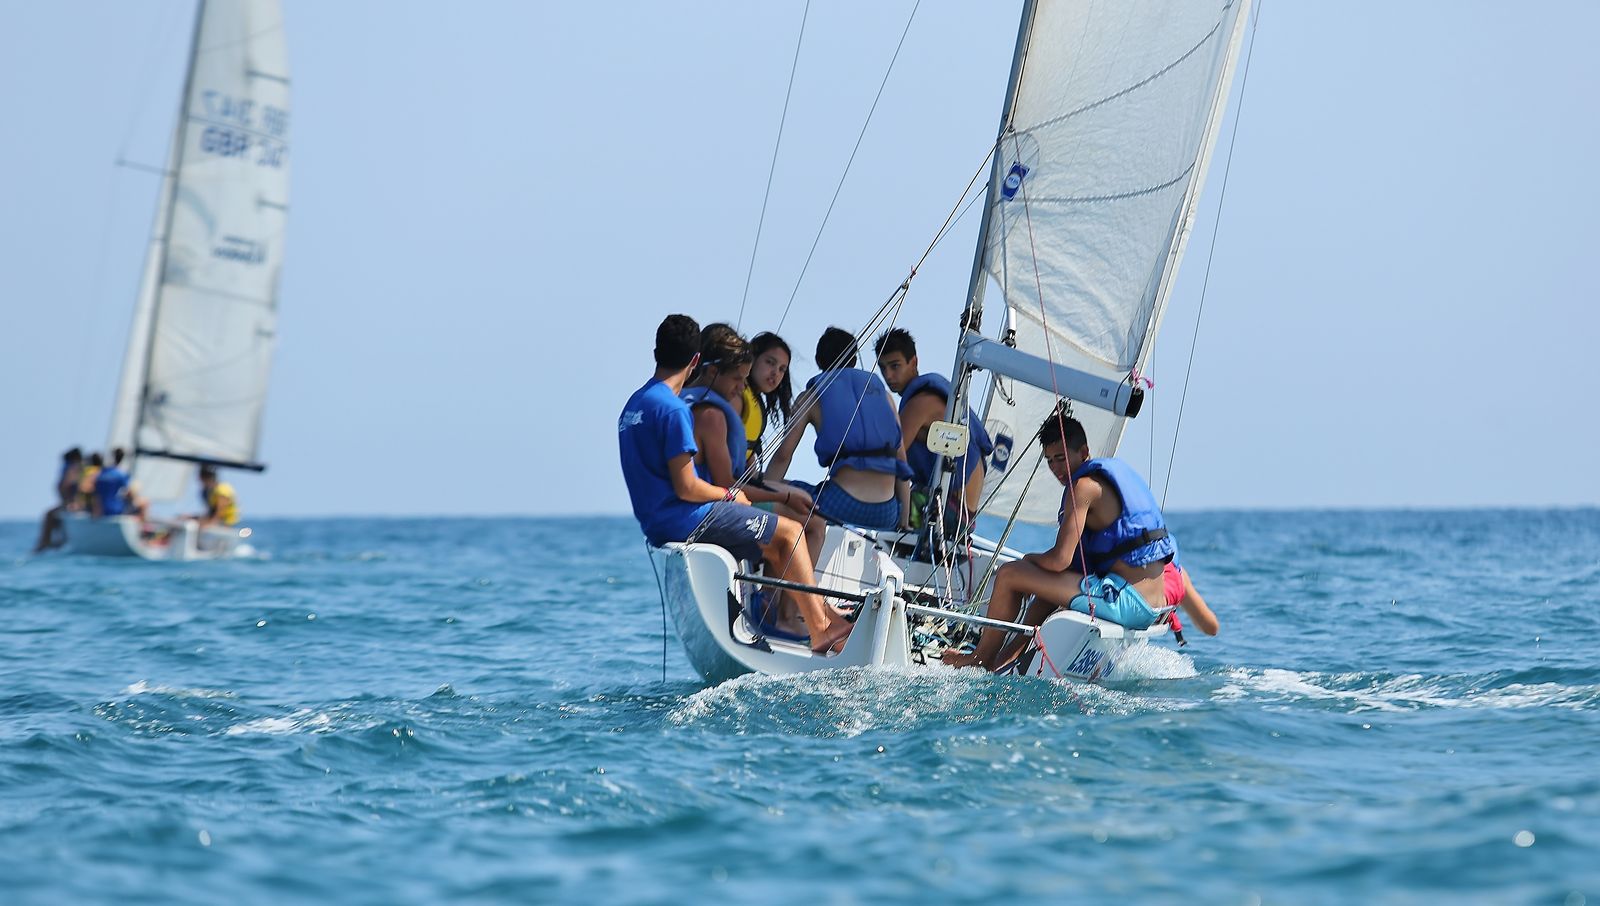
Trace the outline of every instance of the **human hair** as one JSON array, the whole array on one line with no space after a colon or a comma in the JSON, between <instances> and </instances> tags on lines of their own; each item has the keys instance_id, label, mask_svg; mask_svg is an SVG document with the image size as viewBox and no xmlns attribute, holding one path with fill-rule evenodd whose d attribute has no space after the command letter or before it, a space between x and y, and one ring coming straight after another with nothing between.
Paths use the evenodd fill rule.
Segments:
<instances>
[{"instance_id":1,"label":"human hair","mask_svg":"<svg viewBox=\"0 0 1600 906\"><path fill-rule=\"evenodd\" d=\"M694 319L684 314L673 314L666 317L657 328L654 353L657 366L663 368L681 369L687 366L698 352L700 344L700 327Z\"/></svg>"},{"instance_id":2,"label":"human hair","mask_svg":"<svg viewBox=\"0 0 1600 906\"><path fill-rule=\"evenodd\" d=\"M715 323L701 330L700 341L701 369L714 366L721 370L737 367L754 360L749 343L731 326L724 323Z\"/></svg>"},{"instance_id":3,"label":"human hair","mask_svg":"<svg viewBox=\"0 0 1600 906\"><path fill-rule=\"evenodd\" d=\"M95 452L90 455L89 460L89 465L96 467L102 467L104 464L104 458L101 453Z\"/></svg>"},{"instance_id":4,"label":"human hair","mask_svg":"<svg viewBox=\"0 0 1600 906\"><path fill-rule=\"evenodd\" d=\"M784 422L788 421L793 401L792 376L793 353L788 344L778 334L768 331L756 335L750 343L753 361L774 349L781 349L789 358L791 367L785 370L783 377L773 392L764 394L757 391L756 395L761 401L764 414L769 418L775 409L781 412ZM752 370L752 382L755 374Z\"/></svg>"},{"instance_id":5,"label":"human hair","mask_svg":"<svg viewBox=\"0 0 1600 906\"><path fill-rule=\"evenodd\" d=\"M113 449L112 454L112 458L114 466L120 466L126 456L126 451L121 446Z\"/></svg>"},{"instance_id":6,"label":"human hair","mask_svg":"<svg viewBox=\"0 0 1600 906\"><path fill-rule=\"evenodd\" d=\"M876 355L880 358L887 354L900 353L909 362L916 354L915 342L911 334L906 329L897 327L886 331L877 338L874 347Z\"/></svg>"},{"instance_id":7,"label":"human hair","mask_svg":"<svg viewBox=\"0 0 1600 906\"><path fill-rule=\"evenodd\" d=\"M63 453L63 461L67 463L80 463L83 459L83 454L81 448L77 447L73 447Z\"/></svg>"},{"instance_id":8,"label":"human hair","mask_svg":"<svg viewBox=\"0 0 1600 906\"><path fill-rule=\"evenodd\" d=\"M1086 432L1080 422L1070 415L1070 404L1066 401L1062 401L1041 424L1037 436L1041 449L1056 443L1064 443L1069 450L1084 449L1088 444Z\"/></svg>"},{"instance_id":9,"label":"human hair","mask_svg":"<svg viewBox=\"0 0 1600 906\"><path fill-rule=\"evenodd\" d=\"M830 325L818 340L816 348L816 363L824 371L836 368L856 367L858 357L855 336L842 328Z\"/></svg>"},{"instance_id":10,"label":"human hair","mask_svg":"<svg viewBox=\"0 0 1600 906\"><path fill-rule=\"evenodd\" d=\"M214 466L208 465L203 465L199 472L199 476L202 481L211 480L216 480L217 476L217 472Z\"/></svg>"}]
</instances>

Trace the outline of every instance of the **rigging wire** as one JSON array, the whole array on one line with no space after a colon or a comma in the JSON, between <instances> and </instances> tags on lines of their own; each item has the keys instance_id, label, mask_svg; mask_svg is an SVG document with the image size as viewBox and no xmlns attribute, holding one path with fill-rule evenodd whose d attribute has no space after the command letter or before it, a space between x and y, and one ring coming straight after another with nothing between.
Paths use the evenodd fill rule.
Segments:
<instances>
[{"instance_id":1,"label":"rigging wire","mask_svg":"<svg viewBox=\"0 0 1600 906\"><path fill-rule=\"evenodd\" d=\"M769 172L756 232L753 244L738 316L735 326L736 330L742 329L742 318L745 310L763 228L781 144L804 35L809 13L810 0L807 0L803 13L790 73L782 114L769 168Z\"/></svg>"},{"instance_id":2,"label":"rigging wire","mask_svg":"<svg viewBox=\"0 0 1600 906\"><path fill-rule=\"evenodd\" d=\"M775 331L780 331L794 302L832 212L838 199L894 67L921 2L916 0L868 113L814 239Z\"/></svg>"},{"instance_id":3,"label":"rigging wire","mask_svg":"<svg viewBox=\"0 0 1600 906\"><path fill-rule=\"evenodd\" d=\"M1256 38L1256 32L1264 5L1264 0L1257 5L1251 27L1251 38L1241 79L1240 98L1230 135L1229 147L1219 196L1217 217L1213 229L1196 318L1180 399L1160 505L1165 509L1170 484L1184 408L1205 301L1224 207L1239 123L1242 119L1248 84L1248 76Z\"/></svg>"}]
</instances>

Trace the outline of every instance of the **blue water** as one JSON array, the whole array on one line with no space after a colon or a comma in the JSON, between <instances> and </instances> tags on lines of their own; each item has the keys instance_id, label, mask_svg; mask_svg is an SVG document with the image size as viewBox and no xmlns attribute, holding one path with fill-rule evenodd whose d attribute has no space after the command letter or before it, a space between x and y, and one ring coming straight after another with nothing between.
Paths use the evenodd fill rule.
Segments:
<instances>
[{"instance_id":1,"label":"blue water","mask_svg":"<svg viewBox=\"0 0 1600 906\"><path fill-rule=\"evenodd\" d=\"M662 679L662 616L644 547L630 520L282 520L257 524L264 560L187 565L23 556L35 526L0 523L0 639L0 898L7 903L547 902L583 899L606 903L939 901L1020 894L1089 901L1257 903L1600 903L1600 657L1600 511L1544 512L1176 514L1187 563L1223 621L1223 635L1145 654L1142 678L1102 687L931 670L742 679L705 689L670 638Z\"/></svg>"}]
</instances>

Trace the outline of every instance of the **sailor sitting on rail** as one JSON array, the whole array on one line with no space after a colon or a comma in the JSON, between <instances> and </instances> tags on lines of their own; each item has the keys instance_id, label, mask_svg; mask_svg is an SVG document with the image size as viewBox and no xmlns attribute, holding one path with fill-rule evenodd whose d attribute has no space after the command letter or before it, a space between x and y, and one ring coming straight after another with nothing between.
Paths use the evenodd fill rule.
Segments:
<instances>
[{"instance_id":1,"label":"sailor sitting on rail","mask_svg":"<svg viewBox=\"0 0 1600 906\"><path fill-rule=\"evenodd\" d=\"M1045 419L1038 434L1043 456L1053 475L1065 486L1057 542L1048 552L1028 554L997 569L988 615L1008 622L1016 619L1025 596L1036 596L1026 622L1037 625L1060 605L1133 629L1149 628L1158 616L1147 601L1165 602L1164 568L1177 552L1149 486L1127 462L1111 457L1091 460L1085 430L1062 406ZM1002 631L985 628L972 655L946 651L943 661L954 666L1001 667Z\"/></svg>"},{"instance_id":2,"label":"sailor sitting on rail","mask_svg":"<svg viewBox=\"0 0 1600 906\"><path fill-rule=\"evenodd\" d=\"M205 465L200 468L201 495L208 511L197 518L202 527L217 526L234 526L239 522L239 515L236 494L231 484L220 481L214 466Z\"/></svg>"},{"instance_id":3,"label":"sailor sitting on rail","mask_svg":"<svg viewBox=\"0 0 1600 906\"><path fill-rule=\"evenodd\" d=\"M814 587L812 556L797 521L752 507L746 494L736 488L712 485L696 474L693 463L697 449L690 406L677 396L699 358L700 330L695 321L686 315L669 315L657 329L655 351L656 370L652 378L629 398L618 421L620 461L634 513L650 544L658 546L672 542L697 541L724 547L737 559L765 560L767 575ZM804 616L812 650L827 653L844 640L853 626L812 592L788 591Z\"/></svg>"},{"instance_id":4,"label":"sailor sitting on rail","mask_svg":"<svg viewBox=\"0 0 1600 906\"><path fill-rule=\"evenodd\" d=\"M929 426L935 421L946 419L951 383L941 374L920 372L915 342L911 334L903 328L893 328L880 335L875 344L878 368L888 386L901 397L898 413L904 438L903 447L905 458L913 474L911 521L914 527L919 526L928 495L938 482L939 456L927 447ZM958 458L948 504L944 516L947 534L956 535L961 524L969 528L976 517L985 478L985 459L995 448L980 418L968 408L969 443L966 454Z\"/></svg>"},{"instance_id":5,"label":"sailor sitting on rail","mask_svg":"<svg viewBox=\"0 0 1600 906\"><path fill-rule=\"evenodd\" d=\"M121 467L125 457L125 450L117 447L113 452L113 464L99 471L94 482L91 512L95 518L122 515L136 515L142 522L146 517L146 504L135 492L128 473Z\"/></svg>"},{"instance_id":6,"label":"sailor sitting on rail","mask_svg":"<svg viewBox=\"0 0 1600 906\"><path fill-rule=\"evenodd\" d=\"M825 370L809 382L796 401L797 424L789 426L766 474L783 480L807 424L816 431L815 451L820 465L830 470L818 490L803 482L789 482L811 492L817 511L834 522L875 529L893 530L908 525L910 469L906 463L899 420L884 383L875 375L855 367L858 359L855 337L845 330L829 326L816 346L817 363Z\"/></svg>"},{"instance_id":7,"label":"sailor sitting on rail","mask_svg":"<svg viewBox=\"0 0 1600 906\"><path fill-rule=\"evenodd\" d=\"M691 407L696 447L695 470L699 478L721 487L739 487L756 507L803 522L809 550L820 551L825 537L825 523L820 519L809 519L814 504L808 491L778 482L764 482L748 466L748 436L743 418L733 400L741 400L753 367L753 356L749 344L729 325L717 322L701 330L700 363L694 378L679 396ZM746 407L758 405L745 398Z\"/></svg>"}]
</instances>

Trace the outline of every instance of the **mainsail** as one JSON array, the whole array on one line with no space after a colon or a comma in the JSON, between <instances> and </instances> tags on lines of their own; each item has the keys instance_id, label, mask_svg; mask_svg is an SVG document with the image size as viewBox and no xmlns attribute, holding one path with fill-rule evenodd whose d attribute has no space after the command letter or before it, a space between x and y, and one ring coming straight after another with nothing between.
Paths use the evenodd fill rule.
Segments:
<instances>
[{"instance_id":1,"label":"mainsail","mask_svg":"<svg viewBox=\"0 0 1600 906\"><path fill-rule=\"evenodd\" d=\"M1016 350L1114 383L1131 381L1146 366L1191 225L1220 122L1245 24L1248 0L1135 0L1101 4L1082 0L1037 0L1024 13L1014 73L998 143L970 304L979 309L990 278L1004 294L1006 327L1013 331ZM1054 378L1029 385L996 373L983 410L993 433L1011 440L990 473L987 514L1009 517L1040 461L1032 436L1055 403ZM1096 456L1115 453L1127 419L1084 402L1073 404ZM1016 512L1024 522L1055 523L1061 489L1043 469Z\"/></svg>"},{"instance_id":2,"label":"mainsail","mask_svg":"<svg viewBox=\"0 0 1600 906\"><path fill-rule=\"evenodd\" d=\"M134 317L111 429L110 446L135 451L134 475L145 497L163 502L179 498L197 460L255 468L274 339L289 173L289 81L282 15L277 0L231 0L199 6L189 69Z\"/></svg>"}]
</instances>

